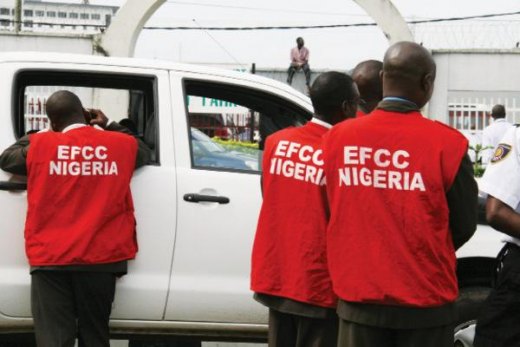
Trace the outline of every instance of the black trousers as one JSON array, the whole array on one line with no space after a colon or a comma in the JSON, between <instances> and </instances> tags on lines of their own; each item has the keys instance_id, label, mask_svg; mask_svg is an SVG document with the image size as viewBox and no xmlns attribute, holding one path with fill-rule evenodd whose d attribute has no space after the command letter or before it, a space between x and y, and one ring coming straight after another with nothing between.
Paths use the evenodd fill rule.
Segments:
<instances>
[{"instance_id":1,"label":"black trousers","mask_svg":"<svg viewBox=\"0 0 520 347\"><path fill-rule=\"evenodd\" d=\"M298 315L284 313L271 309L269 311L269 323L268 346L271 347L336 347L337 343L338 327L338 320L337 316L323 319L317 318L311 318Z\"/></svg>"},{"instance_id":2,"label":"black trousers","mask_svg":"<svg viewBox=\"0 0 520 347\"><path fill-rule=\"evenodd\" d=\"M453 334L454 328L451 324L439 327L416 329L393 329L368 326L342 320L340 320L338 347L453 347L454 341Z\"/></svg>"},{"instance_id":3,"label":"black trousers","mask_svg":"<svg viewBox=\"0 0 520 347\"><path fill-rule=\"evenodd\" d=\"M486 302L477 320L476 332L474 344L475 347L516 347L520 346L520 248L512 244L507 244L501 252L497 261L497 267L498 273L495 281L495 285Z\"/></svg>"},{"instance_id":4,"label":"black trousers","mask_svg":"<svg viewBox=\"0 0 520 347\"><path fill-rule=\"evenodd\" d=\"M38 270L31 273L31 296L32 312L34 320L37 347L73 347L77 337L80 347L109 347L109 328L108 324L115 292L115 274L106 272L54 271Z\"/></svg>"},{"instance_id":5,"label":"black trousers","mask_svg":"<svg viewBox=\"0 0 520 347\"><path fill-rule=\"evenodd\" d=\"M311 71L308 63L305 63L301 68L303 71L305 75L306 81L306 85L310 87ZM293 77L296 71L297 71L301 69L296 66L291 65L288 70L288 75L287 82L290 86L292 83Z\"/></svg>"}]
</instances>

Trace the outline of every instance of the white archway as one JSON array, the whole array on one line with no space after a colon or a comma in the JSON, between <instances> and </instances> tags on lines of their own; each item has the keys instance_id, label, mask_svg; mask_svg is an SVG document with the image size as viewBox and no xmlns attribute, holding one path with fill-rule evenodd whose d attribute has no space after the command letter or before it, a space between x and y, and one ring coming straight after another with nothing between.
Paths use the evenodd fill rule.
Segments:
<instances>
[{"instance_id":1,"label":"white archway","mask_svg":"<svg viewBox=\"0 0 520 347\"><path fill-rule=\"evenodd\" d=\"M372 17L382 31L389 42L391 44L401 41L414 41L413 36L406 22L398 10L394 5L391 0L354 0L358 5L364 9L366 13Z\"/></svg>"},{"instance_id":2,"label":"white archway","mask_svg":"<svg viewBox=\"0 0 520 347\"><path fill-rule=\"evenodd\" d=\"M166 2L166 0L127 0L124 4L118 11L112 22L105 32L101 34L100 39L96 45L95 50L102 54L109 56L114 56L129 57L133 56L137 39L144 25L160 6Z\"/></svg>"},{"instance_id":3,"label":"white archway","mask_svg":"<svg viewBox=\"0 0 520 347\"><path fill-rule=\"evenodd\" d=\"M137 39L144 25L153 14L167 0L127 0L119 10L111 25L101 36L95 48L98 52L108 56L118 56L129 57L133 56ZM400 13L390 0L353 0L373 18L383 32L390 44L400 41L413 41L413 36L404 19Z\"/></svg>"}]
</instances>

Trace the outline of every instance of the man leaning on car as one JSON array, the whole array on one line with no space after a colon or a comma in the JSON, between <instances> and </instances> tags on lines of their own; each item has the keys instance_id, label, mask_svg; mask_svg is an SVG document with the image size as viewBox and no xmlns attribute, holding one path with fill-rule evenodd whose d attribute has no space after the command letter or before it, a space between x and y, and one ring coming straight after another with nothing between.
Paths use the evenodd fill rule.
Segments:
<instances>
[{"instance_id":1,"label":"man leaning on car","mask_svg":"<svg viewBox=\"0 0 520 347\"><path fill-rule=\"evenodd\" d=\"M41 347L73 347L78 336L80 346L109 346L109 318L114 297L116 278L127 272L127 260L134 258L137 250L133 204L129 185L134 169L147 163L151 153L149 148L141 141L130 135L130 131L116 123L110 121L100 110L93 110L86 115L78 96L68 91L58 91L49 97L46 107L52 130L24 136L0 155L0 168L8 172L27 176L27 191L28 208L25 227L25 249L31 268L31 302L37 345Z\"/></svg>"}]
</instances>

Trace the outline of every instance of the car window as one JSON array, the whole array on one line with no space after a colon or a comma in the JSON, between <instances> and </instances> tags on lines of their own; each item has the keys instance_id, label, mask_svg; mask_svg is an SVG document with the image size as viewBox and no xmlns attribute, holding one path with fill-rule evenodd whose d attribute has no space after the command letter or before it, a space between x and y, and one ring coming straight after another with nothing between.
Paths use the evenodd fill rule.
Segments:
<instances>
[{"instance_id":1,"label":"car window","mask_svg":"<svg viewBox=\"0 0 520 347\"><path fill-rule=\"evenodd\" d=\"M46 114L46 102L51 94L60 90L66 90L77 94L85 108L101 109L110 119L124 125L147 144L153 151L152 163L158 163L157 128L155 113L154 77L135 77L74 72L23 71L16 77L17 89L15 97L15 106L14 129L17 137L50 128L49 120Z\"/></svg>"},{"instance_id":2,"label":"car window","mask_svg":"<svg viewBox=\"0 0 520 347\"><path fill-rule=\"evenodd\" d=\"M186 80L184 84L191 149L192 167L200 169L209 169L251 172L260 172L263 147L266 138L272 133L288 126L304 124L311 116L309 112L290 102L276 96L250 89L230 85L199 81Z\"/></svg>"}]
</instances>

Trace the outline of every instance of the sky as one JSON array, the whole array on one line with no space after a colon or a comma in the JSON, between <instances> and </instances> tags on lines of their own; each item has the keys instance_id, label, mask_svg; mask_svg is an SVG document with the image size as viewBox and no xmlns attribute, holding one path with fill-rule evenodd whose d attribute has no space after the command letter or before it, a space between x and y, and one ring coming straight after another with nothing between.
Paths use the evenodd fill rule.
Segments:
<instances>
[{"instance_id":1,"label":"sky","mask_svg":"<svg viewBox=\"0 0 520 347\"><path fill-rule=\"evenodd\" d=\"M355 28L257 31L187 31L143 30L138 40L135 53L135 57L167 60L192 63L227 64L234 66L250 67L253 62L260 68L287 68L289 61L289 51L295 44L295 38L301 35L310 51L310 68L347 70L366 59L381 59L388 44L381 31L376 27ZM353 1L349 0L282 0L168 0L148 21L147 26L270 26L363 23L374 21ZM475 47L482 48L509 48L520 35L520 15L484 21L456 22L431 25L418 25L411 27L417 38L433 48ZM441 18L520 11L520 0L393 0L394 3L406 20ZM125 0L90 0L94 4L121 6ZM72 0L56 0L62 2L81 2Z\"/></svg>"}]
</instances>

